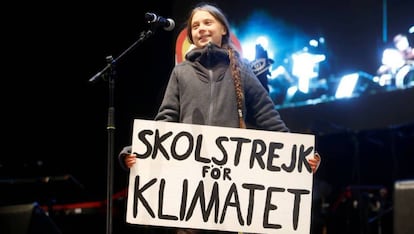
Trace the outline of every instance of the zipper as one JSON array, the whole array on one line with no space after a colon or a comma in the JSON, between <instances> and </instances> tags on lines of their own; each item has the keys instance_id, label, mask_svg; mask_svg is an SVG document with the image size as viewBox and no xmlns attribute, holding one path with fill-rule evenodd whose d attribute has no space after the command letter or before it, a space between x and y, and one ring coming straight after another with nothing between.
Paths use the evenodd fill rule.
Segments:
<instances>
[{"instance_id":1,"label":"zipper","mask_svg":"<svg viewBox=\"0 0 414 234\"><path fill-rule=\"evenodd\" d=\"M208 71L210 84L210 102L209 106L208 121L207 121L210 126L212 123L212 118L214 110L214 104L213 99L214 95L214 89L215 83L213 79L213 72L210 68Z\"/></svg>"}]
</instances>

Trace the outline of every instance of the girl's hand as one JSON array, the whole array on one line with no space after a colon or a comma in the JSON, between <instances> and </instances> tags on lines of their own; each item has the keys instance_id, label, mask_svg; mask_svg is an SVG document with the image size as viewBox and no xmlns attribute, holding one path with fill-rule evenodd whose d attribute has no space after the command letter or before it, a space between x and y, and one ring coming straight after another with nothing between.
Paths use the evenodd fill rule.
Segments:
<instances>
[{"instance_id":1,"label":"girl's hand","mask_svg":"<svg viewBox=\"0 0 414 234\"><path fill-rule=\"evenodd\" d=\"M131 154L127 155L124 159L125 165L129 168L131 168L136 162L136 156L134 154Z\"/></svg>"},{"instance_id":2,"label":"girl's hand","mask_svg":"<svg viewBox=\"0 0 414 234\"><path fill-rule=\"evenodd\" d=\"M313 173L315 173L317 170L320 164L321 160L321 159L320 155L316 152L313 156L307 157L308 162L311 168Z\"/></svg>"}]
</instances>

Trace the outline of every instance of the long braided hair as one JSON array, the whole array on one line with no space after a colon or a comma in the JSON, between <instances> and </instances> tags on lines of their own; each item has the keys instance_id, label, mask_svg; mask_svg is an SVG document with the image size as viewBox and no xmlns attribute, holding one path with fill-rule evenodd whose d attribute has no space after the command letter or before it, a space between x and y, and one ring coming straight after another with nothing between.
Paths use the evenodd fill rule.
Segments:
<instances>
[{"instance_id":1,"label":"long braided hair","mask_svg":"<svg viewBox=\"0 0 414 234\"><path fill-rule=\"evenodd\" d=\"M193 16L196 12L201 10L208 12L225 27L227 33L222 37L222 48L227 49L229 57L231 69L232 77L234 81L239 122L239 128L246 128L246 125L244 119L243 107L244 103L244 94L242 85L241 80L240 69L240 65L241 61L239 53L231 41L230 36L230 25L226 17L221 9L216 6L206 3L202 3L197 6L193 9L187 22L187 37L190 43L194 44L192 38L191 23Z\"/></svg>"}]
</instances>

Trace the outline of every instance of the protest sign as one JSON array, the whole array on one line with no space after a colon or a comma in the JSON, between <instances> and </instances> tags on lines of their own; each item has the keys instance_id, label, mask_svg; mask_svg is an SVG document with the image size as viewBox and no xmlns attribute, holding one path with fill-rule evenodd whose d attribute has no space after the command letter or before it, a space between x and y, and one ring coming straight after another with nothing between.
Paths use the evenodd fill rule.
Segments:
<instances>
[{"instance_id":1,"label":"protest sign","mask_svg":"<svg viewBox=\"0 0 414 234\"><path fill-rule=\"evenodd\" d=\"M314 155L314 136L307 134L288 133L176 123L135 119L131 149L137 158L137 162L130 170L127 207L127 222L134 224L190 228L242 232L267 233L310 233L313 174L305 158Z\"/></svg>"}]
</instances>

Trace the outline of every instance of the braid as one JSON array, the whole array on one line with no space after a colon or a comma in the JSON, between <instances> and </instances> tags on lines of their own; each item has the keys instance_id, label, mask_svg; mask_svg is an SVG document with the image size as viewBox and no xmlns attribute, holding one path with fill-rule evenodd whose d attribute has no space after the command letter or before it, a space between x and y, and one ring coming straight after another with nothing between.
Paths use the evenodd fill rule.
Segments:
<instances>
[{"instance_id":1,"label":"braid","mask_svg":"<svg viewBox=\"0 0 414 234\"><path fill-rule=\"evenodd\" d=\"M232 76L234 80L235 91L236 91L237 106L239 118L239 127L242 128L246 128L246 127L243 114L244 94L243 93L241 82L240 67L238 55L233 49L233 48L229 47L228 49L230 62Z\"/></svg>"}]
</instances>

